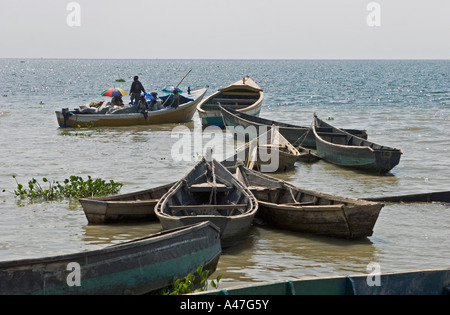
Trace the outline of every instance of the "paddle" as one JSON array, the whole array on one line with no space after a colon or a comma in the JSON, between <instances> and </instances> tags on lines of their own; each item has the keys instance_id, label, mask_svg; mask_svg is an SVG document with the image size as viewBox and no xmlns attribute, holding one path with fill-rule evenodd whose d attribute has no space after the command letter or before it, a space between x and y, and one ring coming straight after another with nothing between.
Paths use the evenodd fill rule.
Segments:
<instances>
[{"instance_id":1,"label":"paddle","mask_svg":"<svg viewBox=\"0 0 450 315\"><path fill-rule=\"evenodd\" d=\"M175 87L176 88L180 87L179 86L189 74L192 70L193 69L190 69L181 80ZM166 102L169 100L170 96L168 97L166 97L168 98L164 101L163 106L165 106Z\"/></svg>"}]
</instances>

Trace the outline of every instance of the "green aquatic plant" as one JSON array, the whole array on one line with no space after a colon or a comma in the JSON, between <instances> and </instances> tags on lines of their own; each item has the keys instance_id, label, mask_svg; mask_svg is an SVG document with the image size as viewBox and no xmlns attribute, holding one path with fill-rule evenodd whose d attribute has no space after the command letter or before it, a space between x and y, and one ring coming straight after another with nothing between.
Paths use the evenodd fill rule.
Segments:
<instances>
[{"instance_id":1,"label":"green aquatic plant","mask_svg":"<svg viewBox=\"0 0 450 315\"><path fill-rule=\"evenodd\" d=\"M87 180L83 180L83 178L78 176L72 176L68 179L65 179L63 185L58 181L50 181L45 177L41 180L49 186L44 188L34 177L28 183L28 187L18 183L15 175L12 176L16 181L17 185L17 189L14 191L15 195L23 198L27 197L31 199L54 200L65 198L78 198L100 196L104 196L118 193L124 184L120 183L117 183L112 180L108 182L99 178L93 179L89 175Z\"/></svg>"},{"instance_id":2,"label":"green aquatic plant","mask_svg":"<svg viewBox=\"0 0 450 315\"><path fill-rule=\"evenodd\" d=\"M152 294L159 295L174 295L187 294L192 293L196 291L202 292L207 290L208 284L208 280L209 270L203 270L203 266L199 266L196 271L197 276L198 276L200 281L191 273L187 275L184 279L173 279L172 284L169 286L156 291ZM219 275L215 280L211 280L210 284L213 288L218 289L218 284L222 276L223 275Z\"/></svg>"}]
</instances>

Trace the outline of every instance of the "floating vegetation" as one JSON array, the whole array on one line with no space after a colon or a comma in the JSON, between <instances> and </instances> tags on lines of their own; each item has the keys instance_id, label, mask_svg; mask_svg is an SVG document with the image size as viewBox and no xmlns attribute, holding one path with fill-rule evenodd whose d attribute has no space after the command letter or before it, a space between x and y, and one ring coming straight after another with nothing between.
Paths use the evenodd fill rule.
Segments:
<instances>
[{"instance_id":1,"label":"floating vegetation","mask_svg":"<svg viewBox=\"0 0 450 315\"><path fill-rule=\"evenodd\" d=\"M41 180L45 183L49 183L47 188L45 188L34 178L28 182L28 187L18 183L15 175L12 176L16 181L17 185L17 189L14 191L15 195L24 198L26 197L34 200L41 199L46 201L63 199L64 198L79 198L100 196L104 196L118 193L124 184L117 183L112 180L108 182L99 178L97 179L92 179L90 175L86 181L78 176L72 176L68 179L65 179L63 184L57 181L50 182L46 177Z\"/></svg>"},{"instance_id":2,"label":"floating vegetation","mask_svg":"<svg viewBox=\"0 0 450 315\"><path fill-rule=\"evenodd\" d=\"M126 82L126 80L121 78L119 79L114 80L117 82Z\"/></svg>"},{"instance_id":3,"label":"floating vegetation","mask_svg":"<svg viewBox=\"0 0 450 315\"><path fill-rule=\"evenodd\" d=\"M196 291L196 287L198 281L196 277L191 273L183 279L174 279L171 285L167 287L161 289L152 293L154 295L176 295L192 293ZM199 266L196 271L196 273L199 277L199 284L200 286L197 290L198 292L206 291L208 286L208 276L209 272L207 270L203 270L203 266ZM216 279L216 281L212 280L210 283L213 288L218 289L218 285L222 275L219 275Z\"/></svg>"}]
</instances>

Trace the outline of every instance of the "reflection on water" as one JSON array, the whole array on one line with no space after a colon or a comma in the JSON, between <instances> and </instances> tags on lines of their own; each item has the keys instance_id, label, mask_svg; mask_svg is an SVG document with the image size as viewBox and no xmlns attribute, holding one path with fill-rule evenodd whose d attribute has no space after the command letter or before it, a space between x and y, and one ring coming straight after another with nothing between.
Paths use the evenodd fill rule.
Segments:
<instances>
[{"instance_id":1,"label":"reflection on water","mask_svg":"<svg viewBox=\"0 0 450 315\"><path fill-rule=\"evenodd\" d=\"M235 285L238 278L241 284L249 282L264 281L273 281L282 279L329 274L336 274L359 270L364 271L366 266L369 262L374 261L376 248L369 239L355 240L348 240L316 236L300 233L290 232L264 227L252 227L251 235L244 243L237 247L225 250L221 257L218 268L213 277L219 274L223 275L222 281L225 287L230 283Z\"/></svg>"},{"instance_id":2,"label":"reflection on water","mask_svg":"<svg viewBox=\"0 0 450 315\"><path fill-rule=\"evenodd\" d=\"M88 224L82 227L82 241L88 245L96 245L103 246L120 243L120 242L160 232L162 228L158 221L153 223L125 224L98 225Z\"/></svg>"}]
</instances>

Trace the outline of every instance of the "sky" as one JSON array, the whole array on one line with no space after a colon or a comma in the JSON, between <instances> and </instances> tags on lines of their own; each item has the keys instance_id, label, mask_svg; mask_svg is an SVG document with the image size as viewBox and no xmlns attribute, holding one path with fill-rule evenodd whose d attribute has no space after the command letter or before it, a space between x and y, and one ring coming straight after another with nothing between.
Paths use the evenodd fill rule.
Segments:
<instances>
[{"instance_id":1,"label":"sky","mask_svg":"<svg viewBox=\"0 0 450 315\"><path fill-rule=\"evenodd\" d=\"M91 58L162 59L450 59L450 0L225 0L38 0L0 0L1 13L0 24L0 58Z\"/></svg>"}]
</instances>

